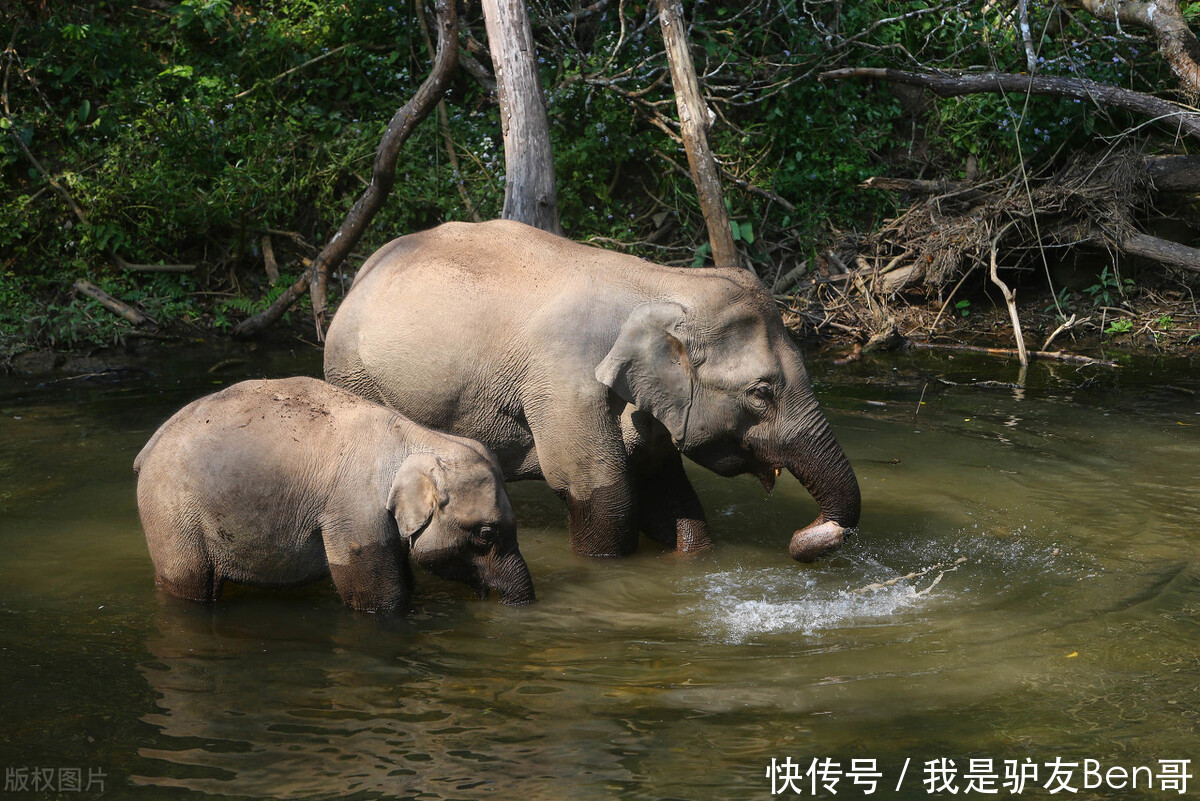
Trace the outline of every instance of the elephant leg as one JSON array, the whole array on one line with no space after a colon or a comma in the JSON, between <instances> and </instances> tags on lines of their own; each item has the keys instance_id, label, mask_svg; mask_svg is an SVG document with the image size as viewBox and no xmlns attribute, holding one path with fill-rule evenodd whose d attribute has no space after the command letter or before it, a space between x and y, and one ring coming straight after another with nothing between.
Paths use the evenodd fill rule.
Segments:
<instances>
[{"instance_id":1,"label":"elephant leg","mask_svg":"<svg viewBox=\"0 0 1200 801\"><path fill-rule=\"evenodd\" d=\"M190 600L202 602L214 602L219 601L224 581L223 577L217 574L213 565L201 547L187 549L185 553L172 555L166 558L159 558L159 554L151 553L156 566L155 584L171 595Z\"/></svg>"},{"instance_id":2,"label":"elephant leg","mask_svg":"<svg viewBox=\"0 0 1200 801\"><path fill-rule=\"evenodd\" d=\"M572 549L584 556L627 556L637 549L637 527L635 498L629 472L629 461L619 424L608 405L608 389L594 383L542 386L535 398L527 398L524 407L541 475L565 504Z\"/></svg>"},{"instance_id":3,"label":"elephant leg","mask_svg":"<svg viewBox=\"0 0 1200 801\"><path fill-rule=\"evenodd\" d=\"M594 557L626 556L636 550L638 539L634 495L627 464L628 457L617 426L610 417L597 414L597 409L606 409L604 396L594 398L589 406L586 397L575 396L563 399L547 398L546 411L526 409L541 473L550 486L567 505L571 547L579 554Z\"/></svg>"},{"instance_id":4,"label":"elephant leg","mask_svg":"<svg viewBox=\"0 0 1200 801\"><path fill-rule=\"evenodd\" d=\"M397 547L384 541L371 541L360 543L335 533L325 532L326 555L332 580L343 602L355 610L374 613L390 613L406 609L411 598L413 577L406 546Z\"/></svg>"},{"instance_id":5,"label":"elephant leg","mask_svg":"<svg viewBox=\"0 0 1200 801\"><path fill-rule=\"evenodd\" d=\"M224 580L217 572L206 547L203 527L194 521L181 522L155 506L142 506L140 512L147 535L147 544L155 570L155 585L171 595L188 600L208 603L219 600Z\"/></svg>"},{"instance_id":6,"label":"elephant leg","mask_svg":"<svg viewBox=\"0 0 1200 801\"><path fill-rule=\"evenodd\" d=\"M568 524L571 546L579 554L592 557L616 557L629 555L636 550L638 534L633 518L633 494L629 481L622 476L617 480L600 487L590 487L581 495L579 484L555 490L566 502L568 510Z\"/></svg>"},{"instance_id":7,"label":"elephant leg","mask_svg":"<svg viewBox=\"0 0 1200 801\"><path fill-rule=\"evenodd\" d=\"M673 450L652 460L644 460L637 464L634 472L637 501L637 517L642 530L649 537L684 554L712 548L707 521L699 499L684 470L680 454Z\"/></svg>"}]
</instances>

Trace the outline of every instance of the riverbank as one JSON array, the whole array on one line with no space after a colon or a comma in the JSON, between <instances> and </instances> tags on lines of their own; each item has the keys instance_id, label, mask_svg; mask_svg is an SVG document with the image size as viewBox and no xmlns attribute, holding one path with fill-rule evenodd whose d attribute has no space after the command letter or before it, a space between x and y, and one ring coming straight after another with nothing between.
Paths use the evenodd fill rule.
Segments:
<instances>
[{"instance_id":1,"label":"riverbank","mask_svg":"<svg viewBox=\"0 0 1200 801\"><path fill-rule=\"evenodd\" d=\"M899 297L888 300L844 297L837 308L827 307L826 319L819 317L814 297L798 294L779 301L785 322L810 353L810 359L828 360L836 365L857 361L877 351L931 348L947 351L989 349L996 358L1017 359L1012 322L1005 305L982 294L971 297L966 305ZM1078 358L1118 364L1140 359L1200 360L1200 309L1195 299L1179 290L1144 290L1116 305L1088 304L1084 295L1057 299L1048 291L1032 288L1019 296L1018 318L1029 351L1053 352L1066 359ZM0 372L56 380L113 380L173 353L189 358L206 358L214 375L232 371L265 355L291 352L320 353L310 321L301 314L252 341L239 341L222 332L188 325L164 329L149 337L137 331L116 344L68 349L38 348L15 353L0 362Z\"/></svg>"},{"instance_id":2,"label":"riverbank","mask_svg":"<svg viewBox=\"0 0 1200 801\"><path fill-rule=\"evenodd\" d=\"M1026 350L1111 361L1138 355L1149 357L1200 357L1200 305L1186 289L1142 289L1123 298L1096 298L1080 293L1055 293L1033 287L1021 291L1014 308ZM852 358L876 350L893 350L907 347L984 348L1017 356L1013 319L1004 301L982 290L966 297L932 298L882 297L871 293L843 294L834 302L797 295L788 303L783 315L790 328L811 337L822 335L826 346L842 353L841 358Z\"/></svg>"}]
</instances>

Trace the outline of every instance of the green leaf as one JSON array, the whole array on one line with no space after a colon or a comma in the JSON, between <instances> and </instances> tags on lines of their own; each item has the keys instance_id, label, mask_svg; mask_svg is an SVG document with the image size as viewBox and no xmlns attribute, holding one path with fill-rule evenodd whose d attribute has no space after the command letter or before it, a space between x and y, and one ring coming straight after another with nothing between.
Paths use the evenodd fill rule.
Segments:
<instances>
[{"instance_id":1,"label":"green leaf","mask_svg":"<svg viewBox=\"0 0 1200 801\"><path fill-rule=\"evenodd\" d=\"M735 241L742 240L741 231L739 223L731 220L730 223L732 234Z\"/></svg>"},{"instance_id":2,"label":"green leaf","mask_svg":"<svg viewBox=\"0 0 1200 801\"><path fill-rule=\"evenodd\" d=\"M91 105L89 100L83 99L78 112L78 118L80 123L86 123L91 111Z\"/></svg>"},{"instance_id":3,"label":"green leaf","mask_svg":"<svg viewBox=\"0 0 1200 801\"><path fill-rule=\"evenodd\" d=\"M742 240L749 244L753 244L755 240L752 224L750 221L745 221L740 224L740 232Z\"/></svg>"}]
</instances>

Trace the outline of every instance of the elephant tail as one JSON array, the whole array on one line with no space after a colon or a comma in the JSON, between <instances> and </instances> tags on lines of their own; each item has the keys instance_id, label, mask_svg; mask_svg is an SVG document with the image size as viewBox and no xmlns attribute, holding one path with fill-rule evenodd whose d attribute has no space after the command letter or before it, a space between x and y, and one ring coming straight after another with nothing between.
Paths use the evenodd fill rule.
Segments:
<instances>
[{"instance_id":1,"label":"elephant tail","mask_svg":"<svg viewBox=\"0 0 1200 801\"><path fill-rule=\"evenodd\" d=\"M143 447L133 462L133 468L135 472L139 472L148 457L150 452L159 439L162 433L162 428L160 428Z\"/></svg>"}]
</instances>

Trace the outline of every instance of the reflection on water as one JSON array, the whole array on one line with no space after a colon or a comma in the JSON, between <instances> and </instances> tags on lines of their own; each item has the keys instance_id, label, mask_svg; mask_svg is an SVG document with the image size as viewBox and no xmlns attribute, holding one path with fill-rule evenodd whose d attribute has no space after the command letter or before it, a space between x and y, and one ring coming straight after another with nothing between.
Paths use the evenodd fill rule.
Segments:
<instances>
[{"instance_id":1,"label":"reflection on water","mask_svg":"<svg viewBox=\"0 0 1200 801\"><path fill-rule=\"evenodd\" d=\"M681 560L648 543L629 560L588 561L570 554L560 503L539 483L512 485L523 550L538 586L539 604L515 609L473 598L462 587L419 573L415 608L403 619L379 619L342 608L329 582L280 593L235 588L213 609L156 594L134 504L132 458L160 421L186 401L243 376L320 372L315 353L254 355L237 375L207 372L224 355L198 351L192 358L106 384L43 385L13 380L0 386L0 674L6 678L0 761L7 767L102 767L114 794L160 798L190 793L249 798L402 797L760 798L770 795L770 760L875 758L893 787L905 758L1092 759L1126 767L1193 755L1197 749L1200 585L1196 523L1200 519L1197 381L1187 372L1106 375L1035 365L1024 391L970 384L998 364L918 356L814 370L820 394L863 485L862 530L840 551L812 566L787 560L787 536L815 512L811 499L792 481L767 498L756 481L691 472L714 526L715 552ZM893 797L927 797L919 775L913 774Z\"/></svg>"}]
</instances>

